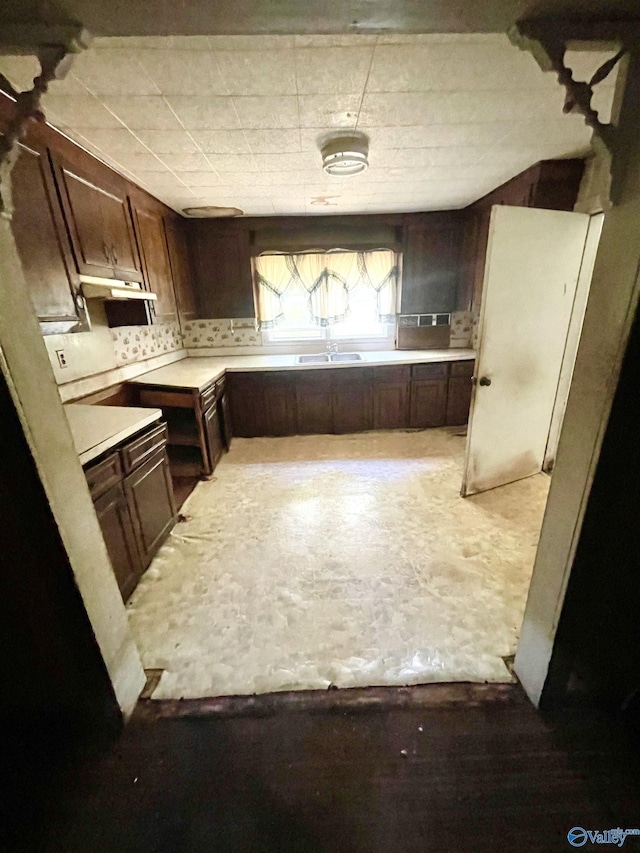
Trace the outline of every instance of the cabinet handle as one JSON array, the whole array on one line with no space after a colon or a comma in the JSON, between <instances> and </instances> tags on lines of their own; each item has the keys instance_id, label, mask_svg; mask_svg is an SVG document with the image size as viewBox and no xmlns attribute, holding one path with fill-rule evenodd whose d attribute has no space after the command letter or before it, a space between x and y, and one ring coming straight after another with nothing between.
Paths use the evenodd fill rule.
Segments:
<instances>
[{"instance_id":1,"label":"cabinet handle","mask_svg":"<svg viewBox=\"0 0 640 853\"><path fill-rule=\"evenodd\" d=\"M106 259L109 264L112 264L112 259L110 255L109 248L106 243L107 242L103 242L103 253Z\"/></svg>"},{"instance_id":2,"label":"cabinet handle","mask_svg":"<svg viewBox=\"0 0 640 853\"><path fill-rule=\"evenodd\" d=\"M118 266L119 261L118 256L116 252L114 244L113 246L112 244L111 249L114 266Z\"/></svg>"}]
</instances>

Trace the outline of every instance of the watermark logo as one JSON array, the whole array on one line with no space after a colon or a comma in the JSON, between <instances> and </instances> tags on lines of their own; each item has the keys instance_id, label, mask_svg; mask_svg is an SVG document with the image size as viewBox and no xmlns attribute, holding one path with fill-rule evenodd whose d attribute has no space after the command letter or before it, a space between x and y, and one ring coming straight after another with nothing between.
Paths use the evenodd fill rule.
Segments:
<instances>
[{"instance_id":1,"label":"watermark logo","mask_svg":"<svg viewBox=\"0 0 640 853\"><path fill-rule=\"evenodd\" d=\"M567 834L567 838L570 844L574 847L582 847L588 842L595 844L610 844L622 847L628 835L640 835L640 829L625 829L617 828L606 830L588 830L581 827L573 827Z\"/></svg>"}]
</instances>

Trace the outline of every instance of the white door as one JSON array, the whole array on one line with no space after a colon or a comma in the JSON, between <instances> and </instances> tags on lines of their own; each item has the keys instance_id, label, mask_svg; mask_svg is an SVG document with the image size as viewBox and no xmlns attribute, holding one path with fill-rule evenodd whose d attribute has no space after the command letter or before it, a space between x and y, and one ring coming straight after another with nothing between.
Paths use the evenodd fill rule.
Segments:
<instances>
[{"instance_id":1,"label":"white door","mask_svg":"<svg viewBox=\"0 0 640 853\"><path fill-rule=\"evenodd\" d=\"M590 218L587 214L501 206L492 209L480 320L475 374L476 378L471 407L462 495L467 496L539 473L542 469L575 293L580 271Z\"/></svg>"}]
</instances>

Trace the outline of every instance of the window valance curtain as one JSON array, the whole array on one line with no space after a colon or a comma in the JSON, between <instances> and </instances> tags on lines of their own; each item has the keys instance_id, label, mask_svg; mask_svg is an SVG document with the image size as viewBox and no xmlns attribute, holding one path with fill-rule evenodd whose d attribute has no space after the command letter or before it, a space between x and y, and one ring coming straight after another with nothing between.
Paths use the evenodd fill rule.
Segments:
<instances>
[{"instance_id":1,"label":"window valance curtain","mask_svg":"<svg viewBox=\"0 0 640 853\"><path fill-rule=\"evenodd\" d=\"M375 294L379 322L395 322L395 308L398 267L395 252L383 249L365 252L332 251L324 253L317 252L291 255L281 254L264 254L254 259L254 267L259 325L263 329L272 328L285 319L282 297L289 288L303 288L307 295L311 322L321 326L327 326L342 322L349 314L349 294L357 287L366 287Z\"/></svg>"}]
</instances>

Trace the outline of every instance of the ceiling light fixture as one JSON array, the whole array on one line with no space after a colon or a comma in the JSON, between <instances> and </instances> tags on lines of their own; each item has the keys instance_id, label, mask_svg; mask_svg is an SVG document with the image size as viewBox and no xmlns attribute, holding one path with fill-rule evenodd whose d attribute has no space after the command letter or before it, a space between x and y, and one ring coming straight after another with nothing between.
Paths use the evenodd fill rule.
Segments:
<instances>
[{"instance_id":1,"label":"ceiling light fixture","mask_svg":"<svg viewBox=\"0 0 640 853\"><path fill-rule=\"evenodd\" d=\"M196 207L188 207L183 209L183 213L187 216L196 217L203 217L216 218L242 216L245 212L238 208L232 207L210 206L198 206Z\"/></svg>"},{"instance_id":2,"label":"ceiling light fixture","mask_svg":"<svg viewBox=\"0 0 640 853\"><path fill-rule=\"evenodd\" d=\"M324 171L329 175L341 177L347 177L360 174L368 168L368 157L369 141L366 135L354 132L332 137L322 144L321 151Z\"/></svg>"}]
</instances>

